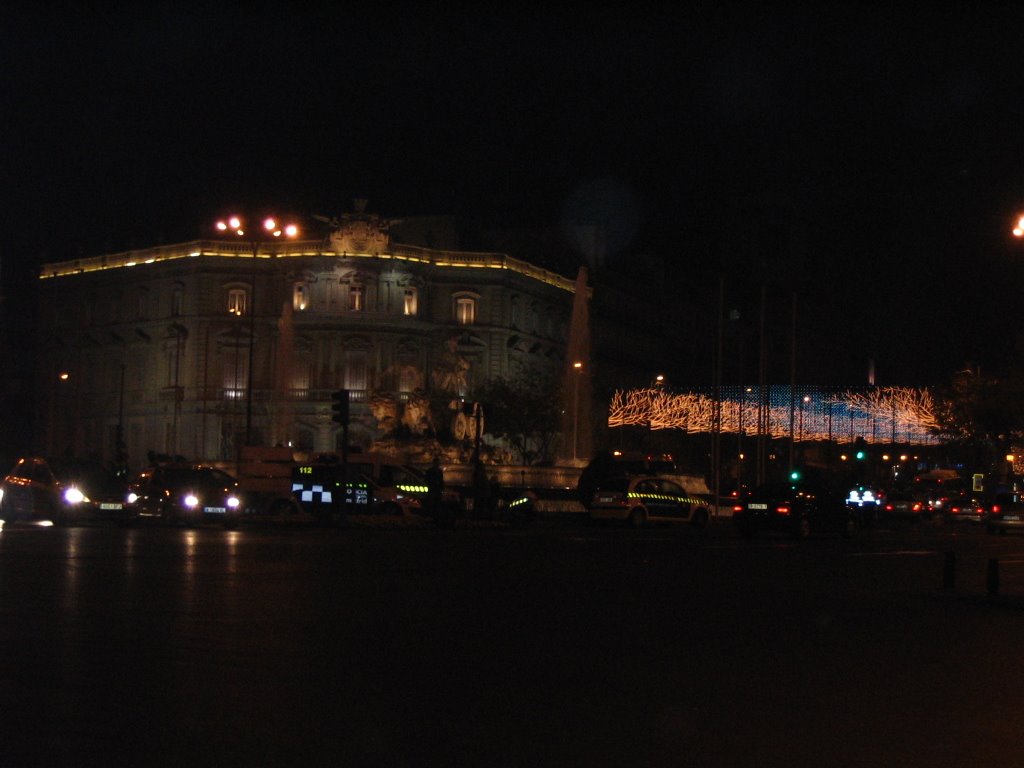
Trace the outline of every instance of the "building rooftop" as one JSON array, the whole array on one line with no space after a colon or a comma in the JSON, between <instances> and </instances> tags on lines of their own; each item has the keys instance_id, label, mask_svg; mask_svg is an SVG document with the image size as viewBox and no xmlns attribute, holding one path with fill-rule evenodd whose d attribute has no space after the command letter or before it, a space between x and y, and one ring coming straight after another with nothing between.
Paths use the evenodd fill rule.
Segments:
<instances>
[{"instance_id":1,"label":"building rooftop","mask_svg":"<svg viewBox=\"0 0 1024 768\"><path fill-rule=\"evenodd\" d=\"M183 243L44 264L39 275L42 280L98 271L131 268L147 264L177 260L212 257L221 258L262 259L308 257L336 257L402 261L426 264L442 268L476 268L508 270L572 293L576 290L574 280L551 271L501 253L442 250L390 243L386 251L356 252L338 251L322 240L257 243L254 253L253 244L239 241L201 240Z\"/></svg>"}]
</instances>

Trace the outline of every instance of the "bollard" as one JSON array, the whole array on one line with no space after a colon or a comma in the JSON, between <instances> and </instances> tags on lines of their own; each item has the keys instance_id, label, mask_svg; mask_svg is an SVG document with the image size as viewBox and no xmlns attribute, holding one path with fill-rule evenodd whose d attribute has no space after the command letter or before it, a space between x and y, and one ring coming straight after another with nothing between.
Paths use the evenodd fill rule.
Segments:
<instances>
[{"instance_id":1,"label":"bollard","mask_svg":"<svg viewBox=\"0 0 1024 768\"><path fill-rule=\"evenodd\" d=\"M950 590L955 589L955 553L952 551L946 551L945 554L943 574L943 588Z\"/></svg>"},{"instance_id":2,"label":"bollard","mask_svg":"<svg viewBox=\"0 0 1024 768\"><path fill-rule=\"evenodd\" d=\"M987 590L988 597L994 597L998 596L999 590L999 563L997 558L990 558L988 561L986 582Z\"/></svg>"}]
</instances>

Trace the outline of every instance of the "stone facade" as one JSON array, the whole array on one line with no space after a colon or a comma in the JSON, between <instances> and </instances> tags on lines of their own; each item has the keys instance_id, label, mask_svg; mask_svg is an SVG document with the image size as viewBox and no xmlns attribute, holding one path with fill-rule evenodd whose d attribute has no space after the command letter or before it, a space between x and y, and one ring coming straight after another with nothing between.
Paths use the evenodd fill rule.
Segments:
<instances>
[{"instance_id":1,"label":"stone facade","mask_svg":"<svg viewBox=\"0 0 1024 768\"><path fill-rule=\"evenodd\" d=\"M350 443L368 449L394 435L464 435L472 432L458 406L474 387L492 378L560 374L564 368L574 287L573 280L503 254L444 250L392 243L386 221L360 212L329 221L333 231L326 240L285 242L199 241L43 266L40 276L38 399L39 450L51 454L70 452L114 460L120 435L130 464L137 467L149 452L231 461L242 444L287 445L309 450L333 450L339 446L340 429L331 419L331 392L347 388L351 404Z\"/></svg>"}]
</instances>

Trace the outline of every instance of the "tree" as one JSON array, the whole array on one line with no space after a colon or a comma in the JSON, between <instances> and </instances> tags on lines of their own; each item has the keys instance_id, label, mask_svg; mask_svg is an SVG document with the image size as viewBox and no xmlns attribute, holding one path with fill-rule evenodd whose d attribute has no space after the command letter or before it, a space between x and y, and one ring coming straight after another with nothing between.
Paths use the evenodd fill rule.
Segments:
<instances>
[{"instance_id":1,"label":"tree","mask_svg":"<svg viewBox=\"0 0 1024 768\"><path fill-rule=\"evenodd\" d=\"M937 388L935 400L942 429L939 434L962 453L962 457L975 467L999 462L1011 445L1018 444L1024 432L1024 373L1017 371L998 376L982 377L980 372L969 366L954 374L947 385Z\"/></svg>"},{"instance_id":2,"label":"tree","mask_svg":"<svg viewBox=\"0 0 1024 768\"><path fill-rule=\"evenodd\" d=\"M560 427L560 400L557 382L552 378L537 377L512 379L500 378L494 379L475 390L471 398L484 404L484 424L486 432L505 441L524 465L549 458Z\"/></svg>"}]
</instances>

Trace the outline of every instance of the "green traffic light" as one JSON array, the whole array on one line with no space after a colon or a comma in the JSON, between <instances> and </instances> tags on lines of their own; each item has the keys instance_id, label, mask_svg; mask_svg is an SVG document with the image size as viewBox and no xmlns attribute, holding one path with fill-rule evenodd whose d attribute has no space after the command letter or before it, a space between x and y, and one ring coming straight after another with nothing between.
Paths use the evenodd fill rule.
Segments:
<instances>
[{"instance_id":1,"label":"green traffic light","mask_svg":"<svg viewBox=\"0 0 1024 768\"><path fill-rule=\"evenodd\" d=\"M856 459L861 460L865 459L866 453L863 451L858 451L856 454Z\"/></svg>"},{"instance_id":2,"label":"green traffic light","mask_svg":"<svg viewBox=\"0 0 1024 768\"><path fill-rule=\"evenodd\" d=\"M799 471L794 470L790 472L790 476L791 480L796 481L800 479L801 475Z\"/></svg>"}]
</instances>

